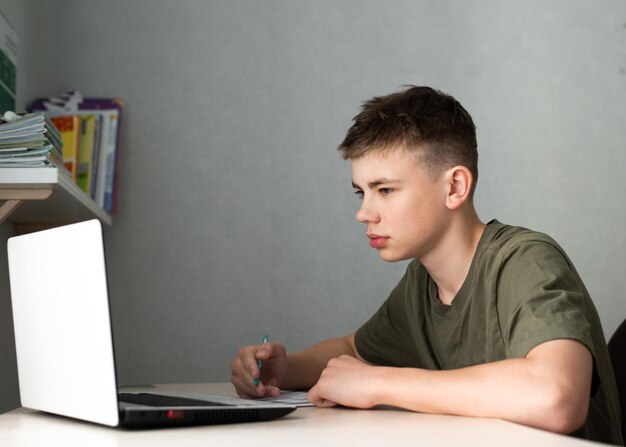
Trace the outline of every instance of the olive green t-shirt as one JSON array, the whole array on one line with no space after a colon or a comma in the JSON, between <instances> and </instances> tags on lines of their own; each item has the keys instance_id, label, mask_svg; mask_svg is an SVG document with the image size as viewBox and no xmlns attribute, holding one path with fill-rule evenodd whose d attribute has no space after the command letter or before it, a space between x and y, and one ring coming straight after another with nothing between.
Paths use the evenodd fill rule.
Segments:
<instances>
[{"instance_id":1,"label":"olive green t-shirt","mask_svg":"<svg viewBox=\"0 0 626 447\"><path fill-rule=\"evenodd\" d=\"M584 285L568 257L556 242L547 235L522 228L505 225L493 220L486 226L463 284L450 306L439 302L436 285L424 267L416 259L410 263L404 276L378 311L355 334L356 351L367 361L380 365L422 368L432 370L448 370L513 358L523 358L537 345L553 339L574 339L585 345L593 353L594 367L590 405L586 424L573 435L588 439L622 445L619 408L615 381L599 317Z\"/></svg>"}]
</instances>

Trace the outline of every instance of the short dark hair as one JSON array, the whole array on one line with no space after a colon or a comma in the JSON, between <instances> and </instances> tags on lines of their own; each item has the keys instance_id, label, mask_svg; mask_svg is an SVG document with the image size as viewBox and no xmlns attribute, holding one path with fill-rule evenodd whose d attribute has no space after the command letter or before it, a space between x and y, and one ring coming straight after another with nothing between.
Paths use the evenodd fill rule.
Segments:
<instances>
[{"instance_id":1,"label":"short dark hair","mask_svg":"<svg viewBox=\"0 0 626 447\"><path fill-rule=\"evenodd\" d=\"M478 157L475 125L470 115L456 99L449 95L426 86L408 86L406 90L384 96L375 97L363 103L361 112L354 117L353 124L348 131L345 138L338 148L344 159L356 159L371 153L382 153L399 147L418 153L428 172L433 176L438 175L444 169L459 165L467 167L473 175L472 196L478 179Z\"/></svg>"}]
</instances>

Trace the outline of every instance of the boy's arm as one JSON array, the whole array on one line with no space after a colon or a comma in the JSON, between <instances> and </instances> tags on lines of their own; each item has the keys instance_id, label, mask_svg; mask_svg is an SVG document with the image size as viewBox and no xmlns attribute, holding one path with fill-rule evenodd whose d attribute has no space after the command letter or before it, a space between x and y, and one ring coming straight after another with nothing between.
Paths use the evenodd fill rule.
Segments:
<instances>
[{"instance_id":1,"label":"boy's arm","mask_svg":"<svg viewBox=\"0 0 626 447\"><path fill-rule=\"evenodd\" d=\"M574 340L559 339L542 343L529 352L524 359L511 359L447 371L433 371L411 368L397 368L369 366L352 358L344 357L332 360L322 374L318 383L309 391L309 400L320 406L331 406L337 404L365 408L380 404L386 404L421 412L499 418L560 433L572 433L585 422L589 405L593 362L591 353L583 344Z\"/></svg>"},{"instance_id":2,"label":"boy's arm","mask_svg":"<svg viewBox=\"0 0 626 447\"><path fill-rule=\"evenodd\" d=\"M281 385L282 389L307 389L312 387L319 379L322 372L327 366L328 362L332 359L345 355L363 360L358 355L354 343L354 333L347 336L325 340L310 347L305 350L287 355L288 361L287 373Z\"/></svg>"},{"instance_id":3,"label":"boy's arm","mask_svg":"<svg viewBox=\"0 0 626 447\"><path fill-rule=\"evenodd\" d=\"M357 357L356 350L354 346L354 333L347 336L326 340L298 353L287 354L285 347L282 343L274 341L258 345L243 346L231 363L231 381L235 387L237 394L246 397L255 397L276 396L280 393L280 389L308 389L314 385L330 359L341 356L348 356ZM263 361L262 374L259 369L258 364L259 360ZM257 378L261 379L258 383L254 383Z\"/></svg>"}]
</instances>

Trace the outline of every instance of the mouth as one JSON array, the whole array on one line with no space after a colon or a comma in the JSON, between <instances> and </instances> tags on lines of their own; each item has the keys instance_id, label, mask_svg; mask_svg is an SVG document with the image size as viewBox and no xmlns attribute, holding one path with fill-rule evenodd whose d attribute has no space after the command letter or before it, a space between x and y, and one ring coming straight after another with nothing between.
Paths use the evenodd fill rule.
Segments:
<instances>
[{"instance_id":1,"label":"mouth","mask_svg":"<svg viewBox=\"0 0 626 447\"><path fill-rule=\"evenodd\" d=\"M386 243L388 241L389 237L377 235L378 234L368 233L367 236L370 240L370 246L373 248L378 249L383 248L383 247Z\"/></svg>"}]
</instances>

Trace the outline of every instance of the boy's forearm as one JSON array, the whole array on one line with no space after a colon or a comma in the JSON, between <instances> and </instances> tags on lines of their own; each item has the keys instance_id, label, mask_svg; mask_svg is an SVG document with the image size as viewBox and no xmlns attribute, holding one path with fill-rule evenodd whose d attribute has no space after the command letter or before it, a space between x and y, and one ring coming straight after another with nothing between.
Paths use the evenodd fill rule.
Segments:
<instances>
[{"instance_id":1,"label":"boy's forearm","mask_svg":"<svg viewBox=\"0 0 626 447\"><path fill-rule=\"evenodd\" d=\"M590 362L581 365L579 369L561 371L535 367L530 359L512 359L450 371L432 371L403 368L380 368L378 378L372 385L378 389L376 399L377 403L383 403L421 412L486 417L495 417L556 432L567 433L574 431L584 422L588 405L591 370ZM572 381L566 377L581 374ZM583 377L589 378L586 382Z\"/></svg>"},{"instance_id":2,"label":"boy's forearm","mask_svg":"<svg viewBox=\"0 0 626 447\"><path fill-rule=\"evenodd\" d=\"M302 351L296 353L288 354L288 366L287 375L281 384L281 388L286 389L307 389L312 387L316 383L327 364L330 359L345 355L356 356L353 341L353 334L348 336L330 339L316 344Z\"/></svg>"}]
</instances>

